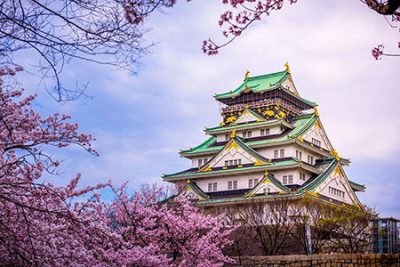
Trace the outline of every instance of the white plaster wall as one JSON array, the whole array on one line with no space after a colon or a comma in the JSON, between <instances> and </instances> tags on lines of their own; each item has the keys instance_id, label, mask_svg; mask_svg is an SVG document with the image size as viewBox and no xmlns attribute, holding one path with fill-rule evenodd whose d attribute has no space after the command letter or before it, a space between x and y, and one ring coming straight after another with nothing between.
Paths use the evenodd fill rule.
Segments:
<instances>
[{"instance_id":1,"label":"white plaster wall","mask_svg":"<svg viewBox=\"0 0 400 267\"><path fill-rule=\"evenodd\" d=\"M287 89L293 93L294 93L295 95L296 91L292 82L288 81L290 80L288 78L286 81L282 83L282 86L286 89Z\"/></svg>"},{"instance_id":2,"label":"white plaster wall","mask_svg":"<svg viewBox=\"0 0 400 267\"><path fill-rule=\"evenodd\" d=\"M257 190L254 194L260 194L271 193L275 193L280 191L276 186L271 183L264 183L266 184L261 184Z\"/></svg>"},{"instance_id":3,"label":"white plaster wall","mask_svg":"<svg viewBox=\"0 0 400 267\"><path fill-rule=\"evenodd\" d=\"M247 131L245 132L251 131L252 133L252 138L254 137L258 137L263 136L260 134L260 130L263 129L270 129L270 135L280 134L282 132L280 128L280 126L275 126L273 127L266 127L248 130L238 130L236 133L237 136L243 137L243 132ZM226 134L230 135L230 133L222 133L224 134L220 134L216 135L217 141L218 142L222 142L226 141L225 136ZM267 135L262 135L265 136Z\"/></svg>"},{"instance_id":4,"label":"white plaster wall","mask_svg":"<svg viewBox=\"0 0 400 267\"><path fill-rule=\"evenodd\" d=\"M299 171L295 169L291 169L293 170L287 170L271 171L271 172L277 180L278 179L282 184L283 182L283 176L285 175L290 176L288 175L293 175L293 184L299 184Z\"/></svg>"},{"instance_id":5,"label":"white plaster wall","mask_svg":"<svg viewBox=\"0 0 400 267\"><path fill-rule=\"evenodd\" d=\"M347 181L346 178L338 174L332 173L324 182L324 183L320 185L316 188L316 192L328 197L334 199L350 204L352 204L354 200L352 190ZM329 186L340 190L345 192L345 194L344 198L329 193Z\"/></svg>"},{"instance_id":6,"label":"white plaster wall","mask_svg":"<svg viewBox=\"0 0 400 267\"><path fill-rule=\"evenodd\" d=\"M208 178L202 179L194 180L199 187L205 192L208 192L208 183L212 183L217 182L218 184L217 191L224 191L228 190L228 181L232 181L237 180L238 182L238 188L236 189L247 189L249 184L249 179L259 179L259 182L264 176L264 172L259 172L261 173L254 173L250 174L238 175L223 177Z\"/></svg>"},{"instance_id":7,"label":"white plaster wall","mask_svg":"<svg viewBox=\"0 0 400 267\"><path fill-rule=\"evenodd\" d=\"M237 119L236 123L240 123L251 122L257 121L257 118L252 115L251 113L247 112L245 113L244 113Z\"/></svg>"},{"instance_id":8,"label":"white plaster wall","mask_svg":"<svg viewBox=\"0 0 400 267\"><path fill-rule=\"evenodd\" d=\"M261 148L255 150L263 156L269 159L274 159L274 150L286 149L285 150L285 157L295 157L296 155L296 149L294 145L288 145L284 146L269 147Z\"/></svg>"},{"instance_id":9,"label":"white plaster wall","mask_svg":"<svg viewBox=\"0 0 400 267\"><path fill-rule=\"evenodd\" d=\"M253 156L251 155L247 152L242 149L242 148L238 147L237 149L233 148L229 150L225 150L221 153L214 159L211 162L211 166L214 167L221 167L225 166L225 161L227 160L231 160L240 159L242 165L256 162L258 160Z\"/></svg>"},{"instance_id":10,"label":"white plaster wall","mask_svg":"<svg viewBox=\"0 0 400 267\"><path fill-rule=\"evenodd\" d=\"M304 134L304 140L308 141L308 142L312 143L312 138L316 139L322 142L320 147L321 147L327 150L331 150L332 149L329 145L327 137L324 133L323 130L315 125L308 131L308 132Z\"/></svg>"},{"instance_id":11,"label":"white plaster wall","mask_svg":"<svg viewBox=\"0 0 400 267\"><path fill-rule=\"evenodd\" d=\"M217 142L222 142L226 141L225 134L220 134L216 136L217 140ZM230 137L230 133L225 133L229 135L229 139Z\"/></svg>"},{"instance_id":12,"label":"white plaster wall","mask_svg":"<svg viewBox=\"0 0 400 267\"><path fill-rule=\"evenodd\" d=\"M202 157L198 157L192 158L192 165L191 163L192 168L196 168L200 167L198 163L199 158L200 159L203 159L203 160L204 161L204 159L208 159L206 160L208 161L213 157L211 156L200 156ZM202 167L204 164L204 162L203 161L203 163Z\"/></svg>"}]
</instances>

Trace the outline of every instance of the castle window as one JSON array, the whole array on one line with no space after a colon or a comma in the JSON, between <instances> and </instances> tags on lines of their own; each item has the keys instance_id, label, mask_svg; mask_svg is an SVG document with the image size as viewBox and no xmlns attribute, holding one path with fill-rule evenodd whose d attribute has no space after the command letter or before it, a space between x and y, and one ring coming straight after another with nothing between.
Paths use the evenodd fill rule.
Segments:
<instances>
[{"instance_id":1,"label":"castle window","mask_svg":"<svg viewBox=\"0 0 400 267\"><path fill-rule=\"evenodd\" d=\"M236 159L232 160L225 160L225 166L232 166L241 165L241 159Z\"/></svg>"},{"instance_id":2,"label":"castle window","mask_svg":"<svg viewBox=\"0 0 400 267\"><path fill-rule=\"evenodd\" d=\"M255 187L258 183L258 179L249 179L249 188L251 188Z\"/></svg>"},{"instance_id":3,"label":"castle window","mask_svg":"<svg viewBox=\"0 0 400 267\"><path fill-rule=\"evenodd\" d=\"M285 174L283 177L283 184L287 184L288 180L287 182L287 177Z\"/></svg>"},{"instance_id":4,"label":"castle window","mask_svg":"<svg viewBox=\"0 0 400 267\"><path fill-rule=\"evenodd\" d=\"M250 131L244 131L242 135L244 139L245 138L250 138L252 136L252 132Z\"/></svg>"},{"instance_id":5,"label":"castle window","mask_svg":"<svg viewBox=\"0 0 400 267\"><path fill-rule=\"evenodd\" d=\"M231 140L230 139L230 135L229 134L225 134L225 141Z\"/></svg>"},{"instance_id":6,"label":"castle window","mask_svg":"<svg viewBox=\"0 0 400 267\"><path fill-rule=\"evenodd\" d=\"M217 183L215 183L217 182L213 183L213 191L217 191Z\"/></svg>"},{"instance_id":7,"label":"castle window","mask_svg":"<svg viewBox=\"0 0 400 267\"><path fill-rule=\"evenodd\" d=\"M313 144L320 147L321 145L321 141L318 140L314 138L312 138L312 144Z\"/></svg>"},{"instance_id":8,"label":"castle window","mask_svg":"<svg viewBox=\"0 0 400 267\"><path fill-rule=\"evenodd\" d=\"M270 133L270 129L261 129L260 131L260 135L263 136L269 135Z\"/></svg>"},{"instance_id":9,"label":"castle window","mask_svg":"<svg viewBox=\"0 0 400 267\"><path fill-rule=\"evenodd\" d=\"M300 171L300 179L304 181L306 180L306 178L305 175L306 177L305 173L301 173Z\"/></svg>"},{"instance_id":10,"label":"castle window","mask_svg":"<svg viewBox=\"0 0 400 267\"><path fill-rule=\"evenodd\" d=\"M300 160L302 160L302 152L298 150L296 150L296 158Z\"/></svg>"},{"instance_id":11,"label":"castle window","mask_svg":"<svg viewBox=\"0 0 400 267\"><path fill-rule=\"evenodd\" d=\"M331 187L329 187L329 194L342 198L344 198L345 194L345 192L341 190Z\"/></svg>"},{"instance_id":12,"label":"castle window","mask_svg":"<svg viewBox=\"0 0 400 267\"><path fill-rule=\"evenodd\" d=\"M284 158L285 156L285 150L284 149L280 149L280 158Z\"/></svg>"},{"instance_id":13,"label":"castle window","mask_svg":"<svg viewBox=\"0 0 400 267\"><path fill-rule=\"evenodd\" d=\"M199 167L202 166L202 159L199 159L198 161L198 165Z\"/></svg>"},{"instance_id":14,"label":"castle window","mask_svg":"<svg viewBox=\"0 0 400 267\"><path fill-rule=\"evenodd\" d=\"M310 155L308 155L307 158L307 163L311 165L315 164L314 163L314 157Z\"/></svg>"},{"instance_id":15,"label":"castle window","mask_svg":"<svg viewBox=\"0 0 400 267\"><path fill-rule=\"evenodd\" d=\"M288 178L288 180L289 184L293 184L293 175L289 175Z\"/></svg>"},{"instance_id":16,"label":"castle window","mask_svg":"<svg viewBox=\"0 0 400 267\"><path fill-rule=\"evenodd\" d=\"M211 192L212 190L212 183L208 183L208 192Z\"/></svg>"},{"instance_id":17,"label":"castle window","mask_svg":"<svg viewBox=\"0 0 400 267\"><path fill-rule=\"evenodd\" d=\"M279 156L279 150L274 150L274 158L278 158Z\"/></svg>"},{"instance_id":18,"label":"castle window","mask_svg":"<svg viewBox=\"0 0 400 267\"><path fill-rule=\"evenodd\" d=\"M228 181L228 190L237 189L238 185L238 181L236 180L234 181Z\"/></svg>"},{"instance_id":19,"label":"castle window","mask_svg":"<svg viewBox=\"0 0 400 267\"><path fill-rule=\"evenodd\" d=\"M268 187L267 189L267 193L270 194L271 192L270 188L271 190L271 188Z\"/></svg>"}]
</instances>

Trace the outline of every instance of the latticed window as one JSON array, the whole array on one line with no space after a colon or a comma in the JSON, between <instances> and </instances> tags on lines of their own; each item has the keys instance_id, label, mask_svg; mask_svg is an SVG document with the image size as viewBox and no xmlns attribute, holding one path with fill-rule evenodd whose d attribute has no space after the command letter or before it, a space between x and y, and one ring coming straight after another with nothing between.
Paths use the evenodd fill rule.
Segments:
<instances>
[{"instance_id":1,"label":"latticed window","mask_svg":"<svg viewBox=\"0 0 400 267\"><path fill-rule=\"evenodd\" d=\"M278 158L279 156L279 150L274 150L274 158Z\"/></svg>"},{"instance_id":2,"label":"latticed window","mask_svg":"<svg viewBox=\"0 0 400 267\"><path fill-rule=\"evenodd\" d=\"M284 149L280 149L280 158L284 158L285 156L285 150Z\"/></svg>"},{"instance_id":3,"label":"latticed window","mask_svg":"<svg viewBox=\"0 0 400 267\"><path fill-rule=\"evenodd\" d=\"M215 183L217 182L213 183L213 191L217 191L217 183Z\"/></svg>"},{"instance_id":4,"label":"latticed window","mask_svg":"<svg viewBox=\"0 0 400 267\"><path fill-rule=\"evenodd\" d=\"M287 175L284 175L283 178L283 184L287 184L288 180L287 182Z\"/></svg>"},{"instance_id":5,"label":"latticed window","mask_svg":"<svg viewBox=\"0 0 400 267\"><path fill-rule=\"evenodd\" d=\"M302 152L298 150L296 150L296 158L300 160L302 160Z\"/></svg>"},{"instance_id":6,"label":"latticed window","mask_svg":"<svg viewBox=\"0 0 400 267\"><path fill-rule=\"evenodd\" d=\"M293 184L293 175L289 175L288 178L288 182L289 184Z\"/></svg>"}]
</instances>

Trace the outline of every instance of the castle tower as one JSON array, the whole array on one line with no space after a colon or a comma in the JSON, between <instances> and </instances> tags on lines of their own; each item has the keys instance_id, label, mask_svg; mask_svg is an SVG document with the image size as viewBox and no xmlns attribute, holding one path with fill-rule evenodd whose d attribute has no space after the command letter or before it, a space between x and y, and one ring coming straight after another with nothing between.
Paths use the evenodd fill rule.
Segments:
<instances>
[{"instance_id":1,"label":"castle tower","mask_svg":"<svg viewBox=\"0 0 400 267\"><path fill-rule=\"evenodd\" d=\"M204 129L210 137L196 147L179 152L182 156L191 160L191 168L177 173L163 175L164 180L175 184L182 189L179 194L184 194L201 205L210 206L244 203L254 201L262 201L282 196L299 197L308 193L330 202L335 203L360 204L355 192L365 190L365 186L350 181L342 168L351 162L347 159L340 157L329 140L323 126L315 103L301 97L294 84L288 64L285 71L250 77L248 70L241 85L235 89L224 93L214 95L215 99L223 104L221 111L222 121L219 126Z\"/></svg>"}]
</instances>

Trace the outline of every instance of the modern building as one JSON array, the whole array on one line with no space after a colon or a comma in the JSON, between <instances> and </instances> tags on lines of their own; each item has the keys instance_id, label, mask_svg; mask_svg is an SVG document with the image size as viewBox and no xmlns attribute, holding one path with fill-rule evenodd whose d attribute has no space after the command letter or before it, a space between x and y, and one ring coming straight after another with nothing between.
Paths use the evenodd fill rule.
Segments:
<instances>
[{"instance_id":1,"label":"modern building","mask_svg":"<svg viewBox=\"0 0 400 267\"><path fill-rule=\"evenodd\" d=\"M243 82L235 89L214 96L216 100L223 104L221 111L222 122L217 126L204 129L209 138L202 143L190 149L181 151L180 155L191 161L191 168L176 173L163 175L164 180L173 183L182 189L180 193L196 201L198 205L214 206L266 200L283 196L298 197L310 193L324 200L336 203L360 204L355 192L365 190L365 186L349 180L343 168L351 162L347 159L340 157L329 140L318 112L316 103L301 97L295 85L288 64L284 71L251 77L247 71Z\"/></svg>"},{"instance_id":2,"label":"modern building","mask_svg":"<svg viewBox=\"0 0 400 267\"><path fill-rule=\"evenodd\" d=\"M372 237L373 253L400 253L399 246L400 246L399 241L399 228L398 224L399 220L391 217L389 218L377 218L372 221Z\"/></svg>"}]
</instances>

